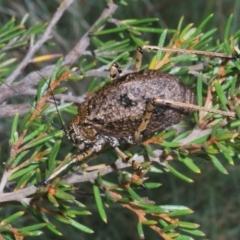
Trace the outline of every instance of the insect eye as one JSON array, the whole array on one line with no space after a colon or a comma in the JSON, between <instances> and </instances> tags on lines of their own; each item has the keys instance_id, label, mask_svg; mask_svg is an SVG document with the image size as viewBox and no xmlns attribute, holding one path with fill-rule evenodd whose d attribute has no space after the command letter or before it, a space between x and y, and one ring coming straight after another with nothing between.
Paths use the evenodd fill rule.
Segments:
<instances>
[{"instance_id":1,"label":"insect eye","mask_svg":"<svg viewBox=\"0 0 240 240\"><path fill-rule=\"evenodd\" d=\"M81 150L83 150L85 148L85 144L86 143L82 142L76 146Z\"/></svg>"},{"instance_id":2,"label":"insect eye","mask_svg":"<svg viewBox=\"0 0 240 240\"><path fill-rule=\"evenodd\" d=\"M92 120L96 123L103 125L104 124L104 120L95 118Z\"/></svg>"}]
</instances>

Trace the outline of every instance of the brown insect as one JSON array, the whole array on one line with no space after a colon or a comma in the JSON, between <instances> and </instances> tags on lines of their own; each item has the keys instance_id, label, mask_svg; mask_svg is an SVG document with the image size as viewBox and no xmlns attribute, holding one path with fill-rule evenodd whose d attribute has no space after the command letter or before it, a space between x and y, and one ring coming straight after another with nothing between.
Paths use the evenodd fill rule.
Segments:
<instances>
[{"instance_id":1,"label":"brown insect","mask_svg":"<svg viewBox=\"0 0 240 240\"><path fill-rule=\"evenodd\" d=\"M185 116L194 111L199 110L211 112L231 117L235 117L235 113L222 111L213 109L208 109L196 105L195 94L187 87L180 83L178 78L170 74L163 73L156 70L147 70L139 71L141 65L143 50L145 49L178 52L182 52L190 54L206 55L212 57L217 57L229 59L233 59L237 56L224 54L199 51L193 51L177 49L169 49L151 46L144 46L138 48L136 52L136 61L133 73L123 75L120 66L116 63L112 64L110 71L110 75L111 81L84 101L78 108L78 113L72 120L67 131L67 136L80 151L70 162L52 174L46 181L47 182L52 179L65 169L71 164L82 160L94 152L99 152L107 142L113 147L121 158L135 167L141 170L141 165L130 158L119 148L120 142L124 141L133 144L138 143L143 137L152 133L157 132L181 121Z\"/></svg>"}]
</instances>

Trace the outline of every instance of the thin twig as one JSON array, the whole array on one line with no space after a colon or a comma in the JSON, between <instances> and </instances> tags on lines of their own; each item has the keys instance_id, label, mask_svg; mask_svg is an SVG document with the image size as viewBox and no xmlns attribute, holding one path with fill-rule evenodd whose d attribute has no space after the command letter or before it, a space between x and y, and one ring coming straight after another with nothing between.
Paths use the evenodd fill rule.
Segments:
<instances>
[{"instance_id":1,"label":"thin twig","mask_svg":"<svg viewBox=\"0 0 240 240\"><path fill-rule=\"evenodd\" d=\"M30 46L30 48L24 58L18 66L6 80L6 82L8 85L12 85L11 84L28 64L30 61L31 63L32 58L34 55L40 48L45 42L51 38L51 34L52 30L60 19L63 14L68 7L72 4L74 0L65 0L60 6L55 13L52 18L43 34L37 42L32 46ZM3 89L7 88L7 86L3 85L2 86Z\"/></svg>"},{"instance_id":2,"label":"thin twig","mask_svg":"<svg viewBox=\"0 0 240 240\"><path fill-rule=\"evenodd\" d=\"M47 75L51 75L51 70L48 66L40 71L31 73L26 77L22 79L22 81L14 86L12 87L18 91L15 91L10 88L5 89L0 95L0 103L2 98L2 101L11 97L18 96L22 94L24 95L24 98L26 98L26 95L30 95L35 96L37 92L37 90L31 88L24 83L30 75L34 76L29 78L32 79L37 79L43 76ZM28 104L20 104L16 105L12 104L0 105L0 118L5 118L14 116L18 111L20 115L20 116L24 115L30 108L32 104L30 103ZM86 77L109 77L109 66L103 66L96 69L88 70L85 74ZM65 102L82 103L86 97L86 93L80 96L75 96L64 94L58 94L54 97L57 99L60 99L61 102ZM130 71L126 69L123 73L129 73ZM45 74L41 73L43 71ZM45 73L49 72L49 74Z\"/></svg>"},{"instance_id":3,"label":"thin twig","mask_svg":"<svg viewBox=\"0 0 240 240\"><path fill-rule=\"evenodd\" d=\"M5 118L12 117L16 115L16 113L19 113L20 116L22 116L24 115L28 112L30 108L29 104L25 104L25 103L23 104L18 104L4 105L0 105L0 118Z\"/></svg>"},{"instance_id":4,"label":"thin twig","mask_svg":"<svg viewBox=\"0 0 240 240\"><path fill-rule=\"evenodd\" d=\"M66 56L63 62L63 64L71 65L76 62L77 59L83 54L90 43L90 39L89 35L92 29L101 21L107 16L111 15L116 11L117 7L117 5L113 3L108 3L106 8L104 10L101 15L98 19L93 25L84 35L70 52ZM18 91L22 92L26 89L33 86L37 85L42 76L50 76L52 73L55 66L55 64L53 64L45 67L38 71L33 72L29 74L25 77L17 84L13 87L19 90ZM0 87L0 103L16 94L13 90L6 87L5 86L4 91L3 90L2 92Z\"/></svg>"},{"instance_id":5,"label":"thin twig","mask_svg":"<svg viewBox=\"0 0 240 240\"><path fill-rule=\"evenodd\" d=\"M14 191L16 192L4 193L0 193L0 202L3 203L3 202L16 201L22 202L24 198L25 198L30 195L35 194L37 191L37 187L33 186L31 186L20 190Z\"/></svg>"},{"instance_id":6,"label":"thin twig","mask_svg":"<svg viewBox=\"0 0 240 240\"><path fill-rule=\"evenodd\" d=\"M24 116L29 110L32 106L32 103L30 102L26 103L18 104L12 104L0 105L0 118L7 118L12 117L16 115L16 113L19 113L19 116ZM76 103L78 104L82 103L85 99L86 98L86 94L84 94L80 96L76 96L64 94L59 94L54 96L61 104L68 102ZM25 97L27 95L37 96L36 95L36 91L35 89L31 89L24 92ZM54 102L52 102L52 105L49 106L54 106L56 107ZM50 100L47 102L51 102Z\"/></svg>"},{"instance_id":7,"label":"thin twig","mask_svg":"<svg viewBox=\"0 0 240 240\"><path fill-rule=\"evenodd\" d=\"M106 8L104 10L101 15L96 22L92 26L84 35L71 51L67 54L65 58L64 57L63 65L71 65L77 61L78 59L89 45L90 43L90 37L89 35L97 24L98 23L110 15L111 15L116 11L117 7L117 5L113 3L108 3Z\"/></svg>"}]
</instances>

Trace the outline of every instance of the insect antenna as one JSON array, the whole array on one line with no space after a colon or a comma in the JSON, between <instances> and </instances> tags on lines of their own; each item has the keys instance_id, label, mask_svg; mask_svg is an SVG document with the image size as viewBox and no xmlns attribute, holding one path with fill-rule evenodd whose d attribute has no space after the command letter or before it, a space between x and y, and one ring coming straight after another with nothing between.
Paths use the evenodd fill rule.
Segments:
<instances>
[{"instance_id":1,"label":"insect antenna","mask_svg":"<svg viewBox=\"0 0 240 240\"><path fill-rule=\"evenodd\" d=\"M38 73L44 80L48 85L49 89L51 93L51 95L53 99L54 104L56 108L57 113L59 117L61 125L61 127L58 126L59 129L63 130L66 135L68 135L68 133L65 127L62 119L58 108L57 106L57 102L54 94L50 84L40 73ZM55 122L54 125L56 125Z\"/></svg>"},{"instance_id":2,"label":"insect antenna","mask_svg":"<svg viewBox=\"0 0 240 240\"><path fill-rule=\"evenodd\" d=\"M66 134L66 130L65 128L62 120L60 116L59 110L56 103L56 99L55 98L52 90L49 83L45 78L43 78L47 83L50 89L51 93L51 94L53 97L54 103L58 114L60 118L61 126L61 127L57 124L51 119L46 115L44 114L36 107L32 103L28 101L26 97L17 90L8 84L0 80L1 83L7 86L20 96L21 96L21 98L29 102L27 102L27 103L36 110L43 119L49 122L55 127L59 129L64 131Z\"/></svg>"},{"instance_id":3,"label":"insect antenna","mask_svg":"<svg viewBox=\"0 0 240 240\"><path fill-rule=\"evenodd\" d=\"M182 49L176 48L166 48L168 47L153 46L145 45L140 47L140 51L141 49L143 50L147 49L151 50L167 52L177 53L188 54L192 54L206 56L210 57L223 58L232 60L236 60L240 58L240 53L239 55L238 49L235 48L235 52L232 54L228 54L215 52L211 52L198 50Z\"/></svg>"}]
</instances>

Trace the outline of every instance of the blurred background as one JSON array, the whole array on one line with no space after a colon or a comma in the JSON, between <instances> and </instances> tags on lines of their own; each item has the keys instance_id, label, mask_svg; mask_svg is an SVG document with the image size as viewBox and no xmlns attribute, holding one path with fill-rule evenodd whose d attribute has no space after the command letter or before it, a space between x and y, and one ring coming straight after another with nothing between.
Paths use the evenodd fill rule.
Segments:
<instances>
[{"instance_id":1,"label":"blurred background","mask_svg":"<svg viewBox=\"0 0 240 240\"><path fill-rule=\"evenodd\" d=\"M210 14L214 14L213 20L208 25L209 29L213 28L217 28L214 40L223 39L224 28L228 19L231 14L234 15L232 27L231 28L232 32L236 32L239 28L240 14L239 15L240 2L236 0L214 0L210 1L204 0L195 2L190 0L182 0L180 4L179 1L175 0L170 1L166 0L156 1L158 0L132 0L128 1L120 0L118 1L113 1L120 4L120 6L114 15L115 18L122 19L133 19L153 18L155 17L159 19L156 26L166 29L176 29L176 28L181 17L184 17L185 24L194 23L196 26ZM96 20L106 5L106 1L102 0L98 1L90 0L86 1L82 0L76 0L66 12L58 24L58 27L55 32L55 42L56 40L55 50L61 52L68 51L85 32ZM19 1L5 0L0 0L0 21L4 23L13 16L20 20L27 13L31 13L30 14L27 24L32 24L37 22L42 23L49 21L52 15L56 10L57 5L59 1L49 1L43 2L39 0L29 1L17 0ZM154 39L153 35L147 34L143 37L152 44L156 44L158 39ZM121 2L126 2L127 6L119 3Z\"/></svg>"},{"instance_id":2,"label":"blurred background","mask_svg":"<svg viewBox=\"0 0 240 240\"><path fill-rule=\"evenodd\" d=\"M186 221L193 221L201 225L200 229L206 233L206 238L211 240L240 239L240 179L239 174L240 168L237 159L234 166L224 165L228 171L230 175L223 175L211 164L199 162L198 165L202 169L202 174L194 174L177 162L172 165L194 180L194 183L189 184L178 179L170 173L166 173L152 176L152 181L157 181L162 183L162 187L156 190L148 191L149 199L157 198L158 205L185 205L192 209L194 213L186 218ZM219 39L223 40L224 29L229 16L233 14L233 23L231 29L232 33L240 29L240 0L203 0L199 1L187 0L150 0L128 0L126 5L121 4L113 17L120 19L130 19L134 18L139 19L155 17L159 18L154 27L176 29L180 18L184 16L184 21L185 25L192 23L197 26L205 18L211 13L215 14L212 20L208 25L209 29L218 28L212 41L214 43ZM67 11L62 18L54 31L54 46L45 46L41 48L42 54L50 53L67 53L96 20L103 10L106 4L104 0L76 0ZM86 225L95 229L95 233L91 235L80 233L71 228L63 230L65 236L57 238L50 234L38 239L68 239L69 235L73 239L112 239L116 240L125 239L138 239L139 237L135 228L137 219L126 210L117 205L112 205L107 213L109 222L105 224L101 221L94 207L94 199L85 197L85 204L92 204L93 217L84 217L80 220ZM20 21L26 13L30 14L27 24L40 23L48 22L55 11L59 3L58 1L26 0L0 0L0 26L5 23L13 16ZM143 36L143 40L147 41L152 45L157 44L158 40L155 35L146 32ZM7 133L2 131L5 127L0 131L0 141L6 145ZM148 239L158 239L157 236L150 232L145 236L152 236ZM41 68L45 64L32 67L36 68ZM25 54L25 50L17 54ZM86 191L88 186L84 186Z\"/></svg>"}]
</instances>

